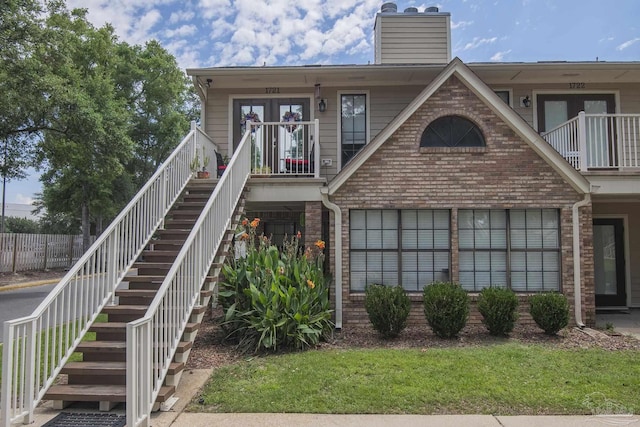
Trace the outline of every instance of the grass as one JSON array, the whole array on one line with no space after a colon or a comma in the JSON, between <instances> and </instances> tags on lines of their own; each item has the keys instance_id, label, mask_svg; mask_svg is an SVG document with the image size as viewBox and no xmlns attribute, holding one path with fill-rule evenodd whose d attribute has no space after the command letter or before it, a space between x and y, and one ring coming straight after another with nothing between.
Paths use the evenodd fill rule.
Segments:
<instances>
[{"instance_id":1,"label":"grass","mask_svg":"<svg viewBox=\"0 0 640 427\"><path fill-rule=\"evenodd\" d=\"M203 412L371 413L388 414L590 414L594 404L606 398L638 412L640 408L637 398L640 394L640 353L631 351L608 352L601 350L563 350L534 345L508 343L493 346L441 349L411 350L382 349L322 350L252 359L216 370L200 396L191 403L188 410Z\"/></svg>"}]
</instances>

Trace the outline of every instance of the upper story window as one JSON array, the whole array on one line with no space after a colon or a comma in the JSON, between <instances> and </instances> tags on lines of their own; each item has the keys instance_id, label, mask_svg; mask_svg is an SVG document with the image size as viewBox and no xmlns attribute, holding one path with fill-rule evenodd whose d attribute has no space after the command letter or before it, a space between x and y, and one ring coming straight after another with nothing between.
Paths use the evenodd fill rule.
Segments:
<instances>
[{"instance_id":1,"label":"upper story window","mask_svg":"<svg viewBox=\"0 0 640 427\"><path fill-rule=\"evenodd\" d=\"M485 141L481 131L476 124L463 117L455 115L441 117L430 123L423 133L420 142L420 147L485 147Z\"/></svg>"},{"instance_id":2,"label":"upper story window","mask_svg":"<svg viewBox=\"0 0 640 427\"><path fill-rule=\"evenodd\" d=\"M366 94L341 94L341 160L343 166L361 150L367 144L367 103Z\"/></svg>"}]
</instances>

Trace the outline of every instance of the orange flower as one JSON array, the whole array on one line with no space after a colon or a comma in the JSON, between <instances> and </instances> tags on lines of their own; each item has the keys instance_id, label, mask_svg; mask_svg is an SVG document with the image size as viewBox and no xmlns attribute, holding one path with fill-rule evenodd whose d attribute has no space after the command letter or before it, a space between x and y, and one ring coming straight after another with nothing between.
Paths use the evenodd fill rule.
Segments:
<instances>
[{"instance_id":1,"label":"orange flower","mask_svg":"<svg viewBox=\"0 0 640 427\"><path fill-rule=\"evenodd\" d=\"M301 233L299 230L296 235L297 239L300 239L301 237Z\"/></svg>"},{"instance_id":2,"label":"orange flower","mask_svg":"<svg viewBox=\"0 0 640 427\"><path fill-rule=\"evenodd\" d=\"M246 227L249 223L248 219L246 217L244 220L243 218L242 225L243 226L245 226Z\"/></svg>"},{"instance_id":3,"label":"orange flower","mask_svg":"<svg viewBox=\"0 0 640 427\"><path fill-rule=\"evenodd\" d=\"M325 248L325 242L321 240L317 240L315 243L315 246L321 250L324 250Z\"/></svg>"},{"instance_id":4,"label":"orange flower","mask_svg":"<svg viewBox=\"0 0 640 427\"><path fill-rule=\"evenodd\" d=\"M260 222L260 219L255 217L253 221L251 221L250 226L255 229L256 228L257 228Z\"/></svg>"},{"instance_id":5,"label":"orange flower","mask_svg":"<svg viewBox=\"0 0 640 427\"><path fill-rule=\"evenodd\" d=\"M247 233L243 233L240 239L243 240L247 240L249 239L249 235Z\"/></svg>"},{"instance_id":6,"label":"orange flower","mask_svg":"<svg viewBox=\"0 0 640 427\"><path fill-rule=\"evenodd\" d=\"M315 285L313 281L309 280L307 280L307 284L310 289L314 289L315 287Z\"/></svg>"}]
</instances>

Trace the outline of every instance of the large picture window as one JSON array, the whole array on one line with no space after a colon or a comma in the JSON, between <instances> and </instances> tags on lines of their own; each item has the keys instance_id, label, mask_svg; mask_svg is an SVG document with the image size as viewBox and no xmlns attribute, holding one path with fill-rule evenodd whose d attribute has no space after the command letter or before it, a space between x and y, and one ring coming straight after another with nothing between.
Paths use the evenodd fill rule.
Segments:
<instances>
[{"instance_id":1,"label":"large picture window","mask_svg":"<svg viewBox=\"0 0 640 427\"><path fill-rule=\"evenodd\" d=\"M448 210L351 210L350 215L350 255L351 291L364 291L366 284L402 285L407 291L421 291L423 287L434 281L448 280L450 260L450 215Z\"/></svg>"},{"instance_id":2,"label":"large picture window","mask_svg":"<svg viewBox=\"0 0 640 427\"><path fill-rule=\"evenodd\" d=\"M471 121L463 117L455 115L439 117L429 124L421 136L420 147L485 147L485 141L482 133L479 127Z\"/></svg>"},{"instance_id":3,"label":"large picture window","mask_svg":"<svg viewBox=\"0 0 640 427\"><path fill-rule=\"evenodd\" d=\"M516 209L512 210L459 210L458 215L460 265L460 284L467 290L478 291L485 287L492 286L509 287L515 291L533 292L538 291L558 291L560 287L560 258L559 213L554 209Z\"/></svg>"}]
</instances>

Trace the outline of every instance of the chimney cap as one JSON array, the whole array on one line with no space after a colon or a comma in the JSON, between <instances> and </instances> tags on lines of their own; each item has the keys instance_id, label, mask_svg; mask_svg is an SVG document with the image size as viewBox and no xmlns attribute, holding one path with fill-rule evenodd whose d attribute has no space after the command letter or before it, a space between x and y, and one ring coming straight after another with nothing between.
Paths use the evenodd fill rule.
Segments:
<instances>
[{"instance_id":1,"label":"chimney cap","mask_svg":"<svg viewBox=\"0 0 640 427\"><path fill-rule=\"evenodd\" d=\"M387 2L387 3L382 4L381 11L381 13L396 13L397 11L397 6L395 3L391 2Z\"/></svg>"},{"instance_id":2,"label":"chimney cap","mask_svg":"<svg viewBox=\"0 0 640 427\"><path fill-rule=\"evenodd\" d=\"M418 12L418 8L414 7L409 7L404 10L404 13L416 13Z\"/></svg>"},{"instance_id":3,"label":"chimney cap","mask_svg":"<svg viewBox=\"0 0 640 427\"><path fill-rule=\"evenodd\" d=\"M433 7L428 7L425 9L425 13L437 13L439 12L439 8L435 6L431 6Z\"/></svg>"}]
</instances>

